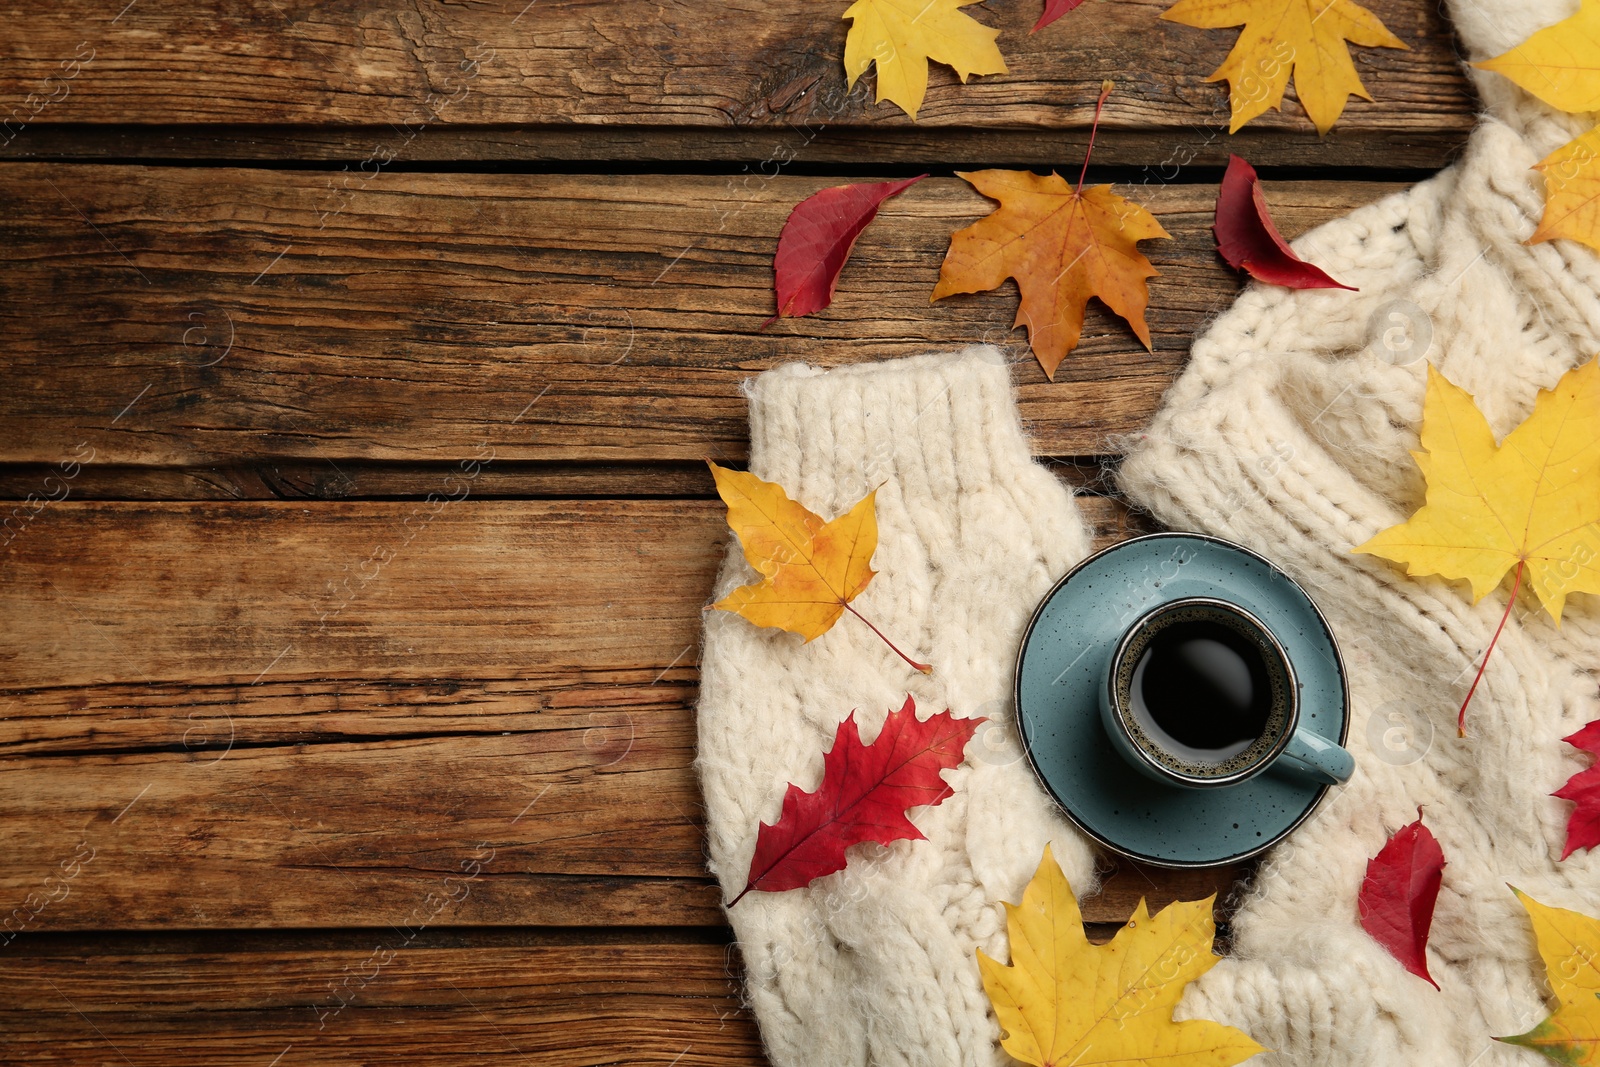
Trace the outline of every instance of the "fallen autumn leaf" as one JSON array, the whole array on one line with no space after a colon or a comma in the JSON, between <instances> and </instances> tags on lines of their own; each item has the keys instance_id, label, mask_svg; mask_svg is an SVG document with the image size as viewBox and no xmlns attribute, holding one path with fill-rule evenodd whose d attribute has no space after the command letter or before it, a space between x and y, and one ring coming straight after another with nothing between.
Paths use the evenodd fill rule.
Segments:
<instances>
[{"instance_id":1,"label":"fallen autumn leaf","mask_svg":"<svg viewBox=\"0 0 1600 1067\"><path fill-rule=\"evenodd\" d=\"M846 849L869 840L885 845L903 839L922 840L924 836L905 814L909 808L936 805L953 793L941 773L962 764L965 746L984 718L957 719L946 711L918 721L914 701L909 695L900 711L890 712L872 744L862 744L854 712L839 725L832 748L825 754L823 775L815 791L806 792L791 783L786 790L779 820L773 825L761 823L746 887L728 904L730 908L752 890L775 892L799 888L847 866Z\"/></svg>"},{"instance_id":2,"label":"fallen autumn leaf","mask_svg":"<svg viewBox=\"0 0 1600 1067\"><path fill-rule=\"evenodd\" d=\"M1273 224L1255 169L1239 156L1230 154L1230 160L1220 187L1215 212L1214 232L1220 254L1229 265L1244 270L1259 281L1296 289L1331 288L1355 289L1335 280L1318 267L1305 261L1295 254Z\"/></svg>"},{"instance_id":3,"label":"fallen autumn leaf","mask_svg":"<svg viewBox=\"0 0 1600 1067\"><path fill-rule=\"evenodd\" d=\"M859 235L873 221L882 203L925 178L926 174L902 181L852 184L824 189L801 201L791 212L781 232L774 262L778 312L762 324L762 330L779 318L805 316L830 305L841 272Z\"/></svg>"}]
</instances>

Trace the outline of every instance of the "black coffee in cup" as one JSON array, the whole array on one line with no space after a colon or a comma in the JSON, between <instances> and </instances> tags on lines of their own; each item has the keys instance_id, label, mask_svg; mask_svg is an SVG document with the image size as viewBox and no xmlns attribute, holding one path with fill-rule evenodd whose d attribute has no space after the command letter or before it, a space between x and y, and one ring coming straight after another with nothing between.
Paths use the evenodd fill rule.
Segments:
<instances>
[{"instance_id":1,"label":"black coffee in cup","mask_svg":"<svg viewBox=\"0 0 1600 1067\"><path fill-rule=\"evenodd\" d=\"M1288 715L1288 671L1274 641L1242 614L1209 604L1190 602L1153 615L1127 645L1118 666L1117 697L1131 740L1161 765L1187 776L1222 777L1244 771L1267 756L1285 738Z\"/></svg>"},{"instance_id":2,"label":"black coffee in cup","mask_svg":"<svg viewBox=\"0 0 1600 1067\"><path fill-rule=\"evenodd\" d=\"M1135 664L1130 696L1136 716L1149 723L1155 741L1220 755L1241 750L1265 732L1271 708L1271 690L1266 668L1257 649L1232 628L1208 619L1174 621L1152 636Z\"/></svg>"}]
</instances>

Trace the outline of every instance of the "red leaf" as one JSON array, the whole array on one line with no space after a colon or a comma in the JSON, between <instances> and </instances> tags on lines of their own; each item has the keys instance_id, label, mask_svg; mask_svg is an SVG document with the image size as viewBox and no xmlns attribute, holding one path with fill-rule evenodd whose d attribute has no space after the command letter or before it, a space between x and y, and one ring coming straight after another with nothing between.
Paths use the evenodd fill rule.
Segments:
<instances>
[{"instance_id":1,"label":"red leaf","mask_svg":"<svg viewBox=\"0 0 1600 1067\"><path fill-rule=\"evenodd\" d=\"M1369 864L1358 898L1361 926L1409 971L1439 988L1428 972L1425 950L1445 863L1441 847L1428 829L1422 823L1420 818L1395 833Z\"/></svg>"},{"instance_id":2,"label":"red leaf","mask_svg":"<svg viewBox=\"0 0 1600 1067\"><path fill-rule=\"evenodd\" d=\"M839 725L833 746L825 756L823 778L816 791L809 793L790 783L784 798L780 820L774 825L761 824L747 885L728 907L753 889L772 892L798 888L846 866L845 849L863 841L889 842L925 837L906 816L907 808L938 804L953 792L940 773L957 766L964 760L964 748L983 718L956 719L947 711L918 722L913 698L908 697L902 709L890 713L873 744L863 746L853 713Z\"/></svg>"},{"instance_id":3,"label":"red leaf","mask_svg":"<svg viewBox=\"0 0 1600 1067\"><path fill-rule=\"evenodd\" d=\"M1301 259L1293 252L1273 224L1254 168L1237 155L1232 155L1220 188L1216 208L1214 229L1219 251L1226 262L1263 282L1298 289L1330 288L1355 289L1333 279L1320 268Z\"/></svg>"},{"instance_id":4,"label":"red leaf","mask_svg":"<svg viewBox=\"0 0 1600 1067\"><path fill-rule=\"evenodd\" d=\"M1030 32L1037 32L1069 12L1080 6L1083 0L1045 0L1044 10L1041 16Z\"/></svg>"},{"instance_id":5,"label":"red leaf","mask_svg":"<svg viewBox=\"0 0 1600 1067\"><path fill-rule=\"evenodd\" d=\"M761 325L763 329L781 317L800 317L828 307L831 302L840 272L848 259L856 239L876 215L881 204L929 175L923 175L902 181L854 184L824 189L800 202L791 212L781 232L774 262L778 312Z\"/></svg>"},{"instance_id":6,"label":"red leaf","mask_svg":"<svg viewBox=\"0 0 1600 1067\"><path fill-rule=\"evenodd\" d=\"M1569 817L1565 847L1561 859L1565 859L1578 849L1588 849L1600 844L1600 763L1574 774L1554 796L1575 802L1576 807ZM1564 739L1567 743L1600 758L1600 720L1596 720Z\"/></svg>"}]
</instances>

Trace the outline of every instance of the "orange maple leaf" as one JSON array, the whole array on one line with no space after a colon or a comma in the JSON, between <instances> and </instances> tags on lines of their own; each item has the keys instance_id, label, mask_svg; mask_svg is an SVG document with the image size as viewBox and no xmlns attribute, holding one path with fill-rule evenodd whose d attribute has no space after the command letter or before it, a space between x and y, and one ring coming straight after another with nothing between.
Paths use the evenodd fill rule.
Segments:
<instances>
[{"instance_id":1,"label":"orange maple leaf","mask_svg":"<svg viewBox=\"0 0 1600 1067\"><path fill-rule=\"evenodd\" d=\"M1139 205L1113 193L1109 184L1083 189L1088 153L1076 189L1054 172L1047 177L1024 171L991 170L957 174L981 193L1001 203L999 210L953 234L931 302L950 295L995 289L1009 277L1016 280L1022 297L1013 325L1027 325L1032 351L1050 379L1063 359L1079 342L1087 300L1095 296L1128 322L1147 351L1152 345L1144 314L1149 300L1146 280L1159 274L1136 246L1140 240L1170 237L1153 215ZM1109 81L1103 87L1096 115L1110 90ZM1088 151L1093 150L1093 130Z\"/></svg>"},{"instance_id":2,"label":"orange maple leaf","mask_svg":"<svg viewBox=\"0 0 1600 1067\"><path fill-rule=\"evenodd\" d=\"M957 175L1003 206L985 218L953 235L932 299L996 288L1008 277L1016 279L1022 297L1013 325L1027 325L1031 348L1051 380L1061 361L1078 344L1088 298L1095 296L1128 322L1147 351L1152 346L1145 313L1149 298L1146 280L1159 274L1136 246L1139 240L1170 237L1148 210L1112 192L1109 184L1076 190L1054 172L1047 177L1028 172L991 170Z\"/></svg>"},{"instance_id":3,"label":"orange maple leaf","mask_svg":"<svg viewBox=\"0 0 1600 1067\"><path fill-rule=\"evenodd\" d=\"M788 496L781 486L750 474L725 468L709 462L721 498L728 507L727 523L738 537L746 560L760 576L759 580L733 590L712 607L737 613L756 625L798 633L807 643L825 634L846 611L856 616L906 662L926 675L933 669L907 656L850 604L877 574L870 565L878 540L874 490L842 515L828 522Z\"/></svg>"}]
</instances>

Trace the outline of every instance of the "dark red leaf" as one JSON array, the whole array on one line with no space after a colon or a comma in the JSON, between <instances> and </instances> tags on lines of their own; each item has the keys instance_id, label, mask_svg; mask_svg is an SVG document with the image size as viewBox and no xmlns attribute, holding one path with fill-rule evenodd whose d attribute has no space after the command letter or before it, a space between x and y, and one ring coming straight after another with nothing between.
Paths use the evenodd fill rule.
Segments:
<instances>
[{"instance_id":1,"label":"dark red leaf","mask_svg":"<svg viewBox=\"0 0 1600 1067\"><path fill-rule=\"evenodd\" d=\"M1221 185L1216 206L1214 231L1221 256L1233 267L1244 270L1258 280L1295 289L1331 288L1355 289L1333 279L1320 268L1301 259L1293 252L1273 224L1254 168L1237 155L1230 155L1230 161Z\"/></svg>"},{"instance_id":2,"label":"dark red leaf","mask_svg":"<svg viewBox=\"0 0 1600 1067\"><path fill-rule=\"evenodd\" d=\"M907 808L938 804L953 792L940 773L957 766L964 760L964 748L983 718L955 719L947 710L919 723L910 696L899 711L890 713L872 745L863 745L853 713L839 725L833 747L825 754L823 778L815 792L807 793L791 783L785 794L780 818L775 825L761 824L747 885L729 907L753 889L773 892L798 888L846 866L845 849L866 840L884 844L903 839L921 840L924 836L906 816Z\"/></svg>"},{"instance_id":3,"label":"dark red leaf","mask_svg":"<svg viewBox=\"0 0 1600 1067\"><path fill-rule=\"evenodd\" d=\"M882 203L928 176L924 175L896 182L854 184L824 189L800 202L791 212L781 232L774 262L778 311L762 328L783 317L800 317L828 307L831 302L839 276L859 235L875 217Z\"/></svg>"},{"instance_id":4,"label":"dark red leaf","mask_svg":"<svg viewBox=\"0 0 1600 1067\"><path fill-rule=\"evenodd\" d=\"M1588 849L1600 844L1600 765L1594 765L1575 774L1553 796L1575 802L1576 806L1569 818L1563 860L1579 849ZM1600 758L1600 720L1596 720L1564 739L1567 743Z\"/></svg>"},{"instance_id":5,"label":"dark red leaf","mask_svg":"<svg viewBox=\"0 0 1600 1067\"><path fill-rule=\"evenodd\" d=\"M1045 0L1044 11L1030 32L1037 32L1069 12L1080 6L1083 0Z\"/></svg>"},{"instance_id":6,"label":"dark red leaf","mask_svg":"<svg viewBox=\"0 0 1600 1067\"><path fill-rule=\"evenodd\" d=\"M1423 825L1420 818L1395 833L1369 864L1358 898L1361 926L1408 970L1439 988L1427 970L1426 945L1445 864L1442 850L1431 832Z\"/></svg>"}]
</instances>

